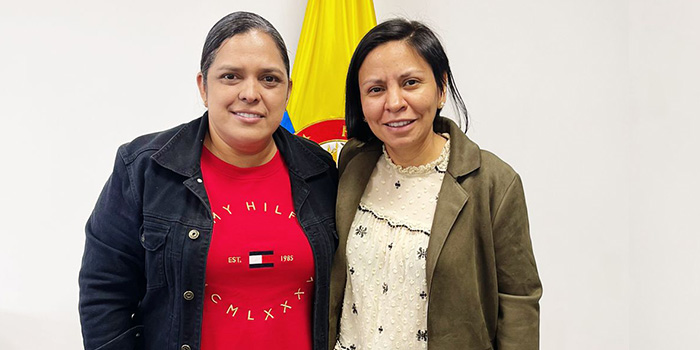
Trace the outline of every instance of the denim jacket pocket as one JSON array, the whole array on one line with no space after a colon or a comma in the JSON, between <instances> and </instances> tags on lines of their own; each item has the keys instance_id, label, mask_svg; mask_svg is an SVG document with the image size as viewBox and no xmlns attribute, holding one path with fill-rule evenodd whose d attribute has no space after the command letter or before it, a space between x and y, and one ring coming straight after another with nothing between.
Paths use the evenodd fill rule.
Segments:
<instances>
[{"instance_id":1,"label":"denim jacket pocket","mask_svg":"<svg viewBox=\"0 0 700 350\"><path fill-rule=\"evenodd\" d=\"M169 230L169 226L152 222L144 222L142 232L140 236L140 240L141 244L145 250L145 267L146 283L147 289L157 288L165 285L165 245Z\"/></svg>"},{"instance_id":2,"label":"denim jacket pocket","mask_svg":"<svg viewBox=\"0 0 700 350\"><path fill-rule=\"evenodd\" d=\"M329 239L331 252L330 256L331 262L334 254L337 249L339 241L339 237L337 232L336 225L334 218L333 219L324 221L324 226L325 224L326 228L330 235L329 234Z\"/></svg>"},{"instance_id":3,"label":"denim jacket pocket","mask_svg":"<svg viewBox=\"0 0 700 350\"><path fill-rule=\"evenodd\" d=\"M326 226L327 226L332 238L333 238L337 246L337 242L339 238L336 227L335 219L334 218L330 220L327 220L326 222Z\"/></svg>"}]
</instances>

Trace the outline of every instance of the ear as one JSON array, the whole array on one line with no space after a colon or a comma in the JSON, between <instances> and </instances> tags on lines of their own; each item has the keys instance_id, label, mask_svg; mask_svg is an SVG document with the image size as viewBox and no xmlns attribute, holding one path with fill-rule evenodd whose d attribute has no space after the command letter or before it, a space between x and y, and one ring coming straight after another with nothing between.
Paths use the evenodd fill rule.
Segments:
<instances>
[{"instance_id":1,"label":"ear","mask_svg":"<svg viewBox=\"0 0 700 350\"><path fill-rule=\"evenodd\" d=\"M197 84L200 94L200 95L205 106L206 107L208 108L206 87L204 81L204 77L202 73L203 72L199 72L196 77Z\"/></svg>"},{"instance_id":2,"label":"ear","mask_svg":"<svg viewBox=\"0 0 700 350\"><path fill-rule=\"evenodd\" d=\"M289 100L291 93L293 85L293 82L290 80L288 84L288 90L286 100L286 105L289 101Z\"/></svg>"},{"instance_id":3,"label":"ear","mask_svg":"<svg viewBox=\"0 0 700 350\"><path fill-rule=\"evenodd\" d=\"M446 103L448 84L448 78L447 73L444 73L443 78L443 85L442 89L440 93L439 105L443 105Z\"/></svg>"}]
</instances>

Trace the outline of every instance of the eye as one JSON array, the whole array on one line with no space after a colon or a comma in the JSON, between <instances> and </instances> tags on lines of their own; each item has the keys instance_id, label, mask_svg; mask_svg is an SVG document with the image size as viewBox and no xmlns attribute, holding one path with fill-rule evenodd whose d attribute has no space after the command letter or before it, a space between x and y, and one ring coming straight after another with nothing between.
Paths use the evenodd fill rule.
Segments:
<instances>
[{"instance_id":1,"label":"eye","mask_svg":"<svg viewBox=\"0 0 700 350\"><path fill-rule=\"evenodd\" d=\"M368 91L369 94L374 94L378 93L382 91L382 88L377 86L375 86L368 89Z\"/></svg>"},{"instance_id":2,"label":"eye","mask_svg":"<svg viewBox=\"0 0 700 350\"><path fill-rule=\"evenodd\" d=\"M275 85L281 81L282 80L278 77L273 75L264 75L266 76L262 76L261 80L267 85Z\"/></svg>"},{"instance_id":3,"label":"eye","mask_svg":"<svg viewBox=\"0 0 700 350\"><path fill-rule=\"evenodd\" d=\"M237 78L238 77L234 74L230 73L224 73L226 74L222 74L221 79L226 80L233 80Z\"/></svg>"},{"instance_id":4,"label":"eye","mask_svg":"<svg viewBox=\"0 0 700 350\"><path fill-rule=\"evenodd\" d=\"M419 81L415 79L409 79L403 84L406 86L414 86L420 83L419 82Z\"/></svg>"}]
</instances>

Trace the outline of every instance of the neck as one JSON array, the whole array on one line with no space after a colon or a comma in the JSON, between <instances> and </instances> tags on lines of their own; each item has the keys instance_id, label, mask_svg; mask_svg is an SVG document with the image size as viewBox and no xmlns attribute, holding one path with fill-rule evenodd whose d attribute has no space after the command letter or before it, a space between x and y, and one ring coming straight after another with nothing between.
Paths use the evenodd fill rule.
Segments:
<instances>
[{"instance_id":1,"label":"neck","mask_svg":"<svg viewBox=\"0 0 700 350\"><path fill-rule=\"evenodd\" d=\"M408 166L418 166L426 164L438 158L441 153L446 141L443 137L433 132L424 141L412 147L403 147L399 149L392 148L385 144L386 149L393 162L397 165L405 167Z\"/></svg>"},{"instance_id":2,"label":"neck","mask_svg":"<svg viewBox=\"0 0 700 350\"><path fill-rule=\"evenodd\" d=\"M273 158L277 150L276 145L271 137L267 143L259 145L250 145L243 149L238 149L230 146L220 139L211 136L211 133L207 133L204 141L204 145L213 155L229 164L242 168L246 168L258 166L265 164Z\"/></svg>"}]
</instances>

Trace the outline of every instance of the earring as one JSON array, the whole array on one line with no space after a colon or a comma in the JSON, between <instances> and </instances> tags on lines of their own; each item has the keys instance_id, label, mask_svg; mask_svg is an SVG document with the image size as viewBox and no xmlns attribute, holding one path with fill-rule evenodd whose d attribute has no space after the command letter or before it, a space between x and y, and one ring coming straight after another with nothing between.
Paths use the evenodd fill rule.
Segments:
<instances>
[{"instance_id":1,"label":"earring","mask_svg":"<svg viewBox=\"0 0 700 350\"><path fill-rule=\"evenodd\" d=\"M441 102L438 107L438 109L443 109L445 102Z\"/></svg>"}]
</instances>

